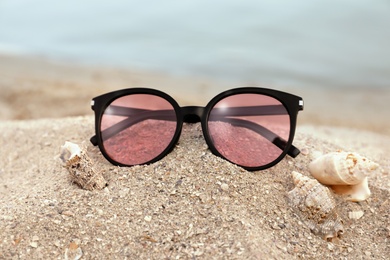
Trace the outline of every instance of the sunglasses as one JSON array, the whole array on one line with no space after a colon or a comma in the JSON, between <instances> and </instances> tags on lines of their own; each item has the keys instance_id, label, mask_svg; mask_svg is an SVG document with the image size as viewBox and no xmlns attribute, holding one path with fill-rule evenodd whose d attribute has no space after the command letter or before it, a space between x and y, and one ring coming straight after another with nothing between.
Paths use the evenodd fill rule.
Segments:
<instances>
[{"instance_id":1,"label":"sunglasses","mask_svg":"<svg viewBox=\"0 0 390 260\"><path fill-rule=\"evenodd\" d=\"M180 107L172 97L158 90L145 88L132 88L115 91L93 98L91 105L95 113L95 127L96 135L91 138L91 143L98 146L104 157L114 165L123 166L129 166L153 163L161 159L174 148L179 139L183 123L201 123L203 134L207 144L212 153L248 170L263 170L276 164L287 155L294 158L300 153L299 149L292 145L295 131L298 111L303 110L303 98L291 94L275 90L253 87L245 87L224 91L212 99L205 107L195 106Z\"/></svg>"}]
</instances>

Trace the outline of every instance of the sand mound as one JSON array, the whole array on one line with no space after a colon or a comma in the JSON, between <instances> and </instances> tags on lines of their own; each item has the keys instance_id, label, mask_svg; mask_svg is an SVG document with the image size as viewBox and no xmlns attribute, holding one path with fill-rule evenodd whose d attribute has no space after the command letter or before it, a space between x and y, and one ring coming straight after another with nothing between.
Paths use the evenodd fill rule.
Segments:
<instances>
[{"instance_id":1,"label":"sand mound","mask_svg":"<svg viewBox=\"0 0 390 260\"><path fill-rule=\"evenodd\" d=\"M390 138L379 134L344 128L330 128L314 126L300 126L294 144L305 151L295 159L287 158L273 168L258 172L248 172L213 155L207 148L199 125L185 125L178 145L170 154L160 161L151 165L126 168L114 167L103 158L98 149L89 144L88 140L93 134L93 117L70 117L70 118L17 121L0 121L0 202L0 258L45 259L63 258L72 254L82 254L83 259L105 258L109 259L162 258L255 258L278 258L282 259L304 257L312 258L339 257L357 258L366 257L385 259L389 254L390 225L389 220L389 156ZM341 237L328 242L310 232L287 201L287 192L293 188L291 173L294 169L308 176L307 167L313 153L334 151L339 149L354 150L381 164L381 171L369 181L373 194L367 201L359 203L348 202L337 196L338 211L344 225L344 233ZM71 182L68 173L59 160L60 147L66 140L86 145L89 155L108 182L108 186L100 191L86 191ZM363 211L364 215L358 220L349 219L348 213L352 211Z\"/></svg>"}]
</instances>

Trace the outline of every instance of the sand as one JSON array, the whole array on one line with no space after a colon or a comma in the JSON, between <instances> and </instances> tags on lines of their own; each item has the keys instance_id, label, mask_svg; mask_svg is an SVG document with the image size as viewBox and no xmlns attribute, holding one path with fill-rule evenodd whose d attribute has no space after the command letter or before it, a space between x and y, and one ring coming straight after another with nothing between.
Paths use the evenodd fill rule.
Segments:
<instances>
[{"instance_id":1,"label":"sand","mask_svg":"<svg viewBox=\"0 0 390 260\"><path fill-rule=\"evenodd\" d=\"M90 99L99 94L124 87L149 86L168 92L183 105L203 105L220 90L232 87L225 82L169 76L153 72L70 65L36 58L1 56L0 61L0 148L0 259L64 259L78 254L84 259L176 259L290 259L295 258L386 259L390 253L390 183L389 179L390 125L387 121L389 90L308 90L292 87L284 89L305 98L305 110L299 114L299 124L294 144L304 152L295 159L288 157L274 167L263 171L249 172L211 154L203 138L199 124L185 125L180 141L174 150L160 161L150 165L124 168L112 166L88 140L94 133L94 118L89 106ZM357 152L380 164L380 169L368 180L372 195L367 201L357 203L345 201L341 196L335 195L338 214L343 221L344 234L328 242L311 232L297 210L288 204L287 193L294 187L291 176L293 170L309 176L308 167L314 155L338 150ZM108 187L98 191L87 191L74 184L59 158L61 146L67 140L84 146L90 157L108 182ZM359 219L349 219L348 214L353 211L363 211L364 215Z\"/></svg>"}]
</instances>

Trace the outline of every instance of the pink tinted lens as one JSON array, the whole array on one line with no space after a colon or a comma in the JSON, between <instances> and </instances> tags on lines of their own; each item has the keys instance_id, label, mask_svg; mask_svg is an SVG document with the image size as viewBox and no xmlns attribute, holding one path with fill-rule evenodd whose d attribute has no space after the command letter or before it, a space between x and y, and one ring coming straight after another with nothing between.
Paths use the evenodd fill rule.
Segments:
<instances>
[{"instance_id":1,"label":"pink tinted lens","mask_svg":"<svg viewBox=\"0 0 390 260\"><path fill-rule=\"evenodd\" d=\"M161 97L148 94L135 94L121 97L115 100L106 108L101 121L101 130L104 149L107 155L112 159L119 163L126 165L131 165L142 164L150 161L162 154L167 149L173 138L177 127L177 118L174 108L168 101Z\"/></svg>"},{"instance_id":2,"label":"pink tinted lens","mask_svg":"<svg viewBox=\"0 0 390 260\"><path fill-rule=\"evenodd\" d=\"M290 128L290 118L286 109L282 103L275 98L259 94L238 94L224 98L217 103L210 112L208 124L209 134L215 147L221 155L230 161L236 164L247 167L259 167L264 166L274 161L280 157L289 138Z\"/></svg>"}]
</instances>

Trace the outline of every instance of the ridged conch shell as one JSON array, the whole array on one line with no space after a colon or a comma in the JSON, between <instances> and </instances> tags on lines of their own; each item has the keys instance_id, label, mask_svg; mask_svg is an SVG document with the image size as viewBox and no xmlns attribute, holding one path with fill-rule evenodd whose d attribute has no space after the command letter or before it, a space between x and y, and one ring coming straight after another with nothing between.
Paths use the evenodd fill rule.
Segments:
<instances>
[{"instance_id":1,"label":"ridged conch shell","mask_svg":"<svg viewBox=\"0 0 390 260\"><path fill-rule=\"evenodd\" d=\"M291 205L298 210L299 213L302 220L305 224L313 233L322 237L325 239L330 239L338 236L343 233L343 227L340 219L336 211L336 203L329 189L321 184L316 180L303 175L293 170L292 175L295 186L295 188L288 193L288 198Z\"/></svg>"},{"instance_id":2,"label":"ridged conch shell","mask_svg":"<svg viewBox=\"0 0 390 260\"><path fill-rule=\"evenodd\" d=\"M368 176L378 168L378 164L375 163L364 157L363 157L356 153L350 152L332 152L319 157L310 163L309 168L310 174L323 184L328 185L338 194L345 195L346 199L352 201L362 201L368 198L371 194L368 185Z\"/></svg>"},{"instance_id":3,"label":"ridged conch shell","mask_svg":"<svg viewBox=\"0 0 390 260\"><path fill-rule=\"evenodd\" d=\"M72 180L83 188L88 190L103 189L107 183L103 176L100 172L94 170L92 161L86 153L76 144L67 141L61 148L61 153L60 158L64 163L70 174Z\"/></svg>"}]
</instances>

